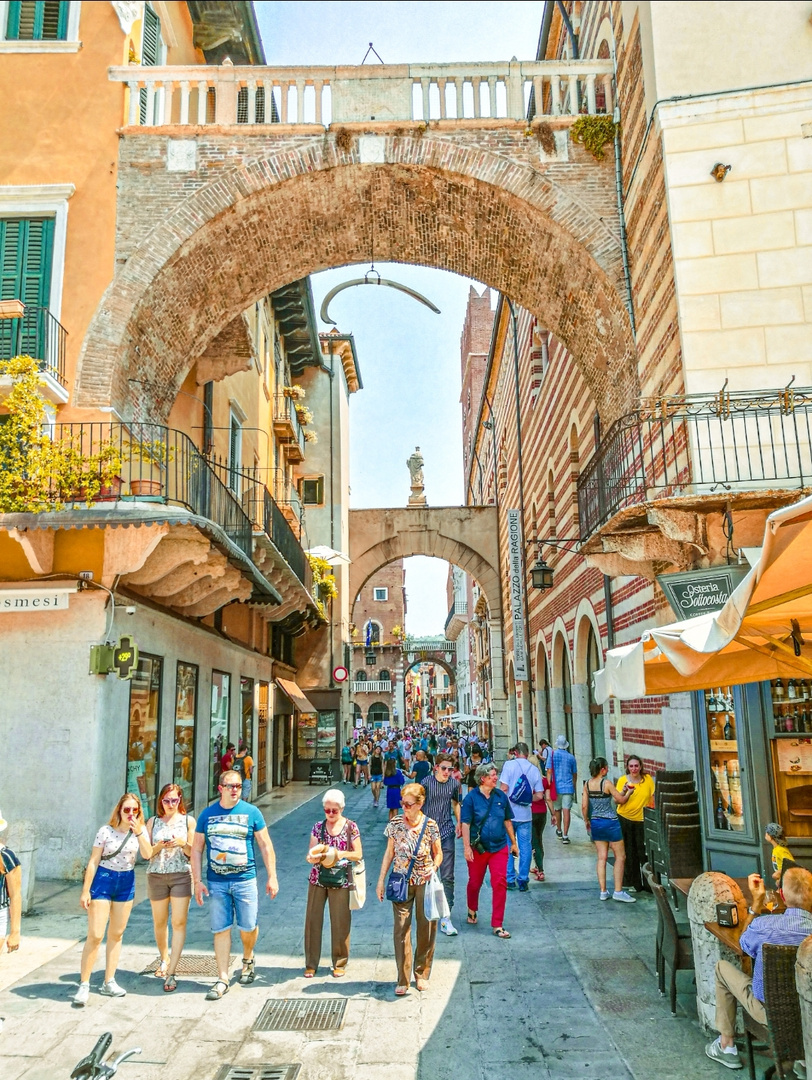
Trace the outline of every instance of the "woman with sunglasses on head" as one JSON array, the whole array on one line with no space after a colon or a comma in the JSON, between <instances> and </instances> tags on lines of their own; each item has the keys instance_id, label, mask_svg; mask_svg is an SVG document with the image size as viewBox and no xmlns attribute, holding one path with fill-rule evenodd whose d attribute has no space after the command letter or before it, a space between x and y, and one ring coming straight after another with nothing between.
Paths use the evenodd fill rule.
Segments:
<instances>
[{"instance_id":1,"label":"woman with sunglasses on head","mask_svg":"<svg viewBox=\"0 0 812 1080\"><path fill-rule=\"evenodd\" d=\"M83 882L80 904L88 912L88 932L81 959L80 987L73 999L74 1005L83 1006L89 1001L90 977L103 939L107 930L105 974L101 994L112 997L123 997L127 992L117 984L115 977L123 936L132 908L135 891L134 867L139 852L144 859L151 859L152 849L144 822L140 799L128 792L120 798L108 822L97 832Z\"/></svg>"},{"instance_id":2,"label":"woman with sunglasses on head","mask_svg":"<svg viewBox=\"0 0 812 1080\"><path fill-rule=\"evenodd\" d=\"M176 970L185 941L189 906L192 894L190 858L195 829L195 818L187 814L182 791L178 785L168 784L162 788L156 804L156 816L148 820L146 827L153 850L147 873L147 889L152 908L155 935L161 959L154 975L164 980L164 991L171 992L177 988ZM168 931L170 905L172 922L172 947L170 955Z\"/></svg>"},{"instance_id":3,"label":"woman with sunglasses on head","mask_svg":"<svg viewBox=\"0 0 812 1080\"><path fill-rule=\"evenodd\" d=\"M339 789L329 789L323 796L324 819L315 823L311 833L307 861L312 867L309 878L304 937L305 953L305 978L314 978L320 962L325 903L329 904L331 935L332 976L336 979L345 976L349 955L351 924L350 894L353 888L352 865L360 862L363 857L360 833L356 823L344 817L345 797Z\"/></svg>"}]
</instances>

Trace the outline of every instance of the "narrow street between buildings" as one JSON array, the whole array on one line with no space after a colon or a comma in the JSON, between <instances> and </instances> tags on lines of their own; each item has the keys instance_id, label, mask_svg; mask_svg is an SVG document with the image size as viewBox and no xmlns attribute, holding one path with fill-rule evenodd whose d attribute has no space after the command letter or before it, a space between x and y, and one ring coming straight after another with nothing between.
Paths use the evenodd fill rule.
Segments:
<instances>
[{"instance_id":1,"label":"narrow street between buildings","mask_svg":"<svg viewBox=\"0 0 812 1080\"><path fill-rule=\"evenodd\" d=\"M373 891L383 849L384 809L373 810L367 789L347 789L347 815L358 822L364 843L368 881L367 905L355 914L348 977L333 981L325 965L311 983L302 979L307 836L320 811L320 791L297 784L288 805L313 797L270 826L279 864L280 896L261 902L257 981L246 989L235 982L219 1003L203 1000L213 976L181 977L175 994L164 994L161 981L142 973L156 962L149 902L137 902L128 927L118 977L128 996L119 1000L100 997L101 970L94 974L89 1004L81 1013L69 1003L78 983L79 942L43 963L0 992L0 1015L6 1018L0 1041L0 1076L5 1080L62 1080L105 1030L112 1032L114 1051L140 1045L143 1053L120 1067L125 1080L216 1080L224 1066L301 1065L299 1080L484 1080L498 1069L516 1080L558 1080L581 1076L594 1080L689 1080L717 1076L720 1069L703 1054L704 1038L696 1024L691 973L684 974L676 1018L658 993L652 964L656 918L653 900L645 895L635 905L599 903L594 876L594 851L577 819L570 848L561 847L550 827L545 836L547 883L532 883L529 894L509 893L506 921L513 939L503 942L489 935L489 890L483 890L480 925L465 925L465 865L459 844L455 938L439 937L429 991L396 999L390 904L377 902ZM342 1028L334 1032L257 1032L252 1027L268 999L292 999L304 1005L332 998L347 1000ZM44 884L34 916L23 920L23 947L14 959L18 964L39 947L30 927L56 916L78 937L84 921L78 908L79 886ZM192 906L186 956L213 958L207 911ZM235 950L232 971L240 968Z\"/></svg>"}]
</instances>

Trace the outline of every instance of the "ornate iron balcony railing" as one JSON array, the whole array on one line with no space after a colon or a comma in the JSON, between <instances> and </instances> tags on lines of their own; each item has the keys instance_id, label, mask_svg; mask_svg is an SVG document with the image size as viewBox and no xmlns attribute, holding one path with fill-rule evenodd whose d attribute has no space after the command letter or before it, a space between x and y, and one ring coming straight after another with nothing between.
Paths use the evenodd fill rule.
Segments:
<instances>
[{"instance_id":1,"label":"ornate iron balcony railing","mask_svg":"<svg viewBox=\"0 0 812 1080\"><path fill-rule=\"evenodd\" d=\"M29 356L40 362L40 370L51 376L62 386L66 386L65 365L66 341L67 333L65 329L47 308L25 304L23 315L16 318L0 318L0 359L6 360L16 356Z\"/></svg>"}]
</instances>

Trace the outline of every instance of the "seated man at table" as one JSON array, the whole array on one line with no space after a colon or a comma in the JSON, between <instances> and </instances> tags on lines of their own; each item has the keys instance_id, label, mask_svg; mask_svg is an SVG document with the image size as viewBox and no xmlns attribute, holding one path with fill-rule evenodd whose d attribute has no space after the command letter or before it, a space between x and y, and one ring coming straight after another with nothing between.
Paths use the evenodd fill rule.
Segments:
<instances>
[{"instance_id":1,"label":"seated man at table","mask_svg":"<svg viewBox=\"0 0 812 1080\"><path fill-rule=\"evenodd\" d=\"M763 1002L763 982L761 948L763 944L792 945L797 946L812 933L812 872L797 866L784 874L782 893L786 908L784 913L754 918L742 932L740 942L741 950L754 960L752 978L730 962L721 959L716 966L716 1026L721 1035L706 1047L706 1056L731 1069L742 1069L742 1064L734 1040L737 1004L741 1004L757 1023L766 1024L766 1014ZM752 896L752 910L757 914L764 909L765 884L755 873L748 880Z\"/></svg>"}]
</instances>

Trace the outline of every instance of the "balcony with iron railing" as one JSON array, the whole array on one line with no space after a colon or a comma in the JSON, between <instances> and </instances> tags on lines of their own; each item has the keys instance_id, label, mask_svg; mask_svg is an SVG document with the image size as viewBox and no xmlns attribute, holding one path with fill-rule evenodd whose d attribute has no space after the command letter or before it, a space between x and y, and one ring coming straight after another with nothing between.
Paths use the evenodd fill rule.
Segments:
<instances>
[{"instance_id":1,"label":"balcony with iron railing","mask_svg":"<svg viewBox=\"0 0 812 1080\"><path fill-rule=\"evenodd\" d=\"M477 120L525 120L529 115L560 117L613 112L612 60L586 59L580 60L320 67L236 67L230 64L205 67L135 67L131 65L109 68L109 78L130 88L126 120L127 127L150 126L265 125L273 123L324 126L334 123L362 122L369 123Z\"/></svg>"},{"instance_id":2,"label":"balcony with iron railing","mask_svg":"<svg viewBox=\"0 0 812 1080\"><path fill-rule=\"evenodd\" d=\"M296 410L296 403L289 397L281 393L276 395L274 400L273 427L274 433L282 444L285 455L290 462L298 463L304 459L306 442L304 429L299 420Z\"/></svg>"},{"instance_id":3,"label":"balcony with iron railing","mask_svg":"<svg viewBox=\"0 0 812 1080\"><path fill-rule=\"evenodd\" d=\"M724 389L716 395L694 395L643 401L639 409L619 419L607 433L578 478L578 508L581 537L585 541L608 530L620 516L627 526L654 504L696 509L724 506L765 507L791 501L812 485L812 388L750 393L731 393Z\"/></svg>"},{"instance_id":4,"label":"balcony with iron railing","mask_svg":"<svg viewBox=\"0 0 812 1080\"><path fill-rule=\"evenodd\" d=\"M415 638L407 637L402 644L403 651L407 653L418 653L440 652L450 654L456 653L456 646L453 641L442 638Z\"/></svg>"},{"instance_id":5,"label":"balcony with iron railing","mask_svg":"<svg viewBox=\"0 0 812 1080\"><path fill-rule=\"evenodd\" d=\"M451 605L444 627L446 638L452 641L455 641L464 628L468 620L467 616L468 610L467 600L461 601L454 601Z\"/></svg>"},{"instance_id":6,"label":"balcony with iron railing","mask_svg":"<svg viewBox=\"0 0 812 1080\"><path fill-rule=\"evenodd\" d=\"M23 304L20 300L0 301L0 360L7 360L17 356L29 356L38 361L43 378L43 392L55 405L67 402L66 379L66 330L47 308Z\"/></svg>"},{"instance_id":7,"label":"balcony with iron railing","mask_svg":"<svg viewBox=\"0 0 812 1080\"><path fill-rule=\"evenodd\" d=\"M391 680L354 680L352 684L352 693L391 693L392 689L392 684Z\"/></svg>"}]
</instances>

